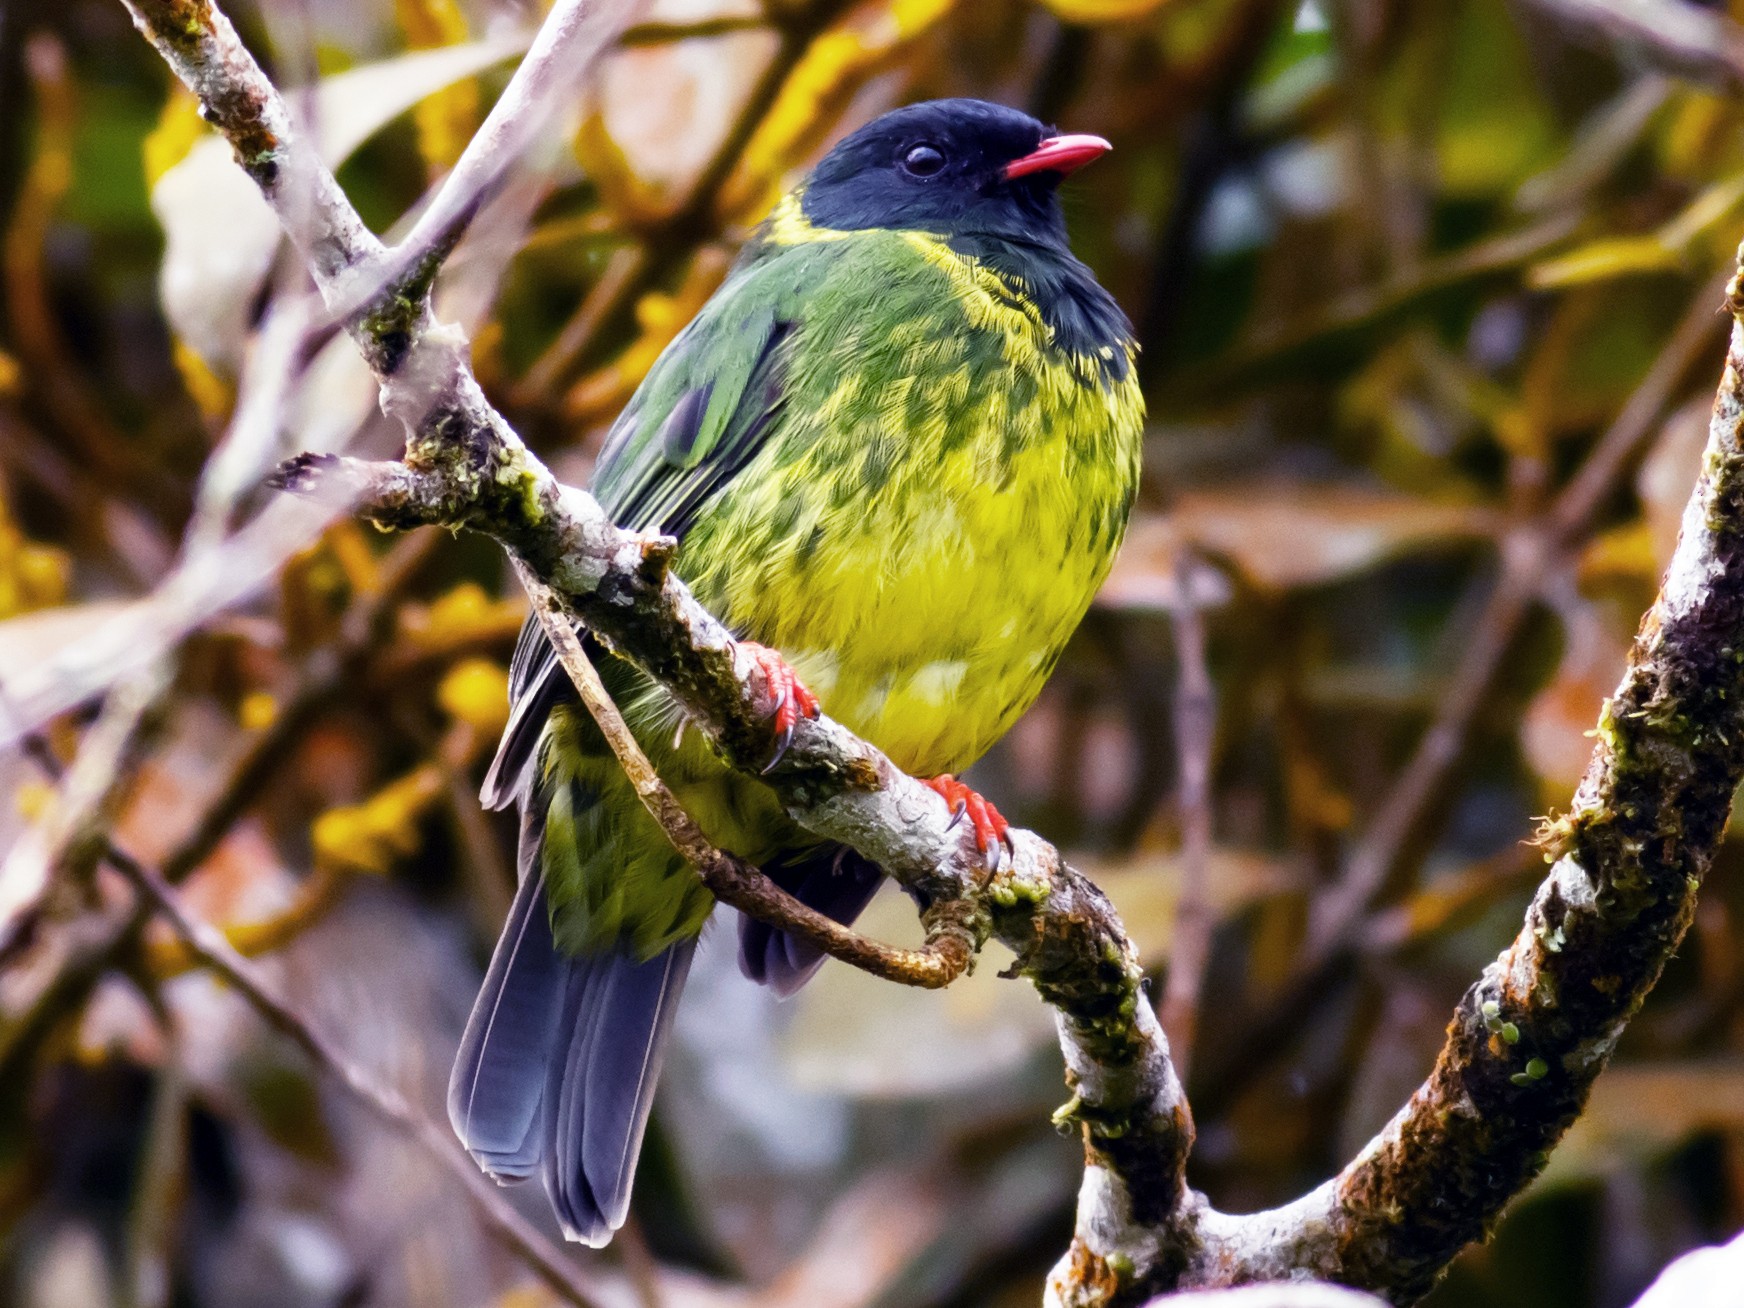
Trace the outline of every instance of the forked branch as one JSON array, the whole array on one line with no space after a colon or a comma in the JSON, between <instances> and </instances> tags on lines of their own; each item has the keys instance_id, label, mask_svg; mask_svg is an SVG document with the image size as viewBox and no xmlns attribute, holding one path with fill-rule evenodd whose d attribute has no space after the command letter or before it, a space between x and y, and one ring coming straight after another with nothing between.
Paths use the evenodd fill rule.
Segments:
<instances>
[{"instance_id":1,"label":"forked branch","mask_svg":"<svg viewBox=\"0 0 1744 1308\"><path fill-rule=\"evenodd\" d=\"M794 819L820 837L852 846L926 901L961 905L964 916L936 933L927 967L960 970L985 932L1005 942L1056 1015L1072 1098L1060 1116L1080 1129L1087 1159L1074 1242L1049 1282L1055 1304L1127 1304L1158 1290L1310 1275L1376 1290L1402 1304L1419 1296L1465 1243L1481 1236L1574 1118L1620 1031L1680 939L1744 764L1744 334L1736 326L1703 473L1666 588L1647 621L1572 812L1545 837L1556 860L1517 940L1462 1000L1433 1074L1388 1128L1339 1176L1286 1208L1243 1218L1216 1213L1184 1185L1193 1122L1131 944L1107 899L1036 835L1015 832L1013 861L992 877L939 798L833 720L804 721L768 782ZM707 846L635 749L581 654L570 623L580 621L665 686L728 764L757 775L767 749L766 700L728 633L670 572L671 543L616 529L590 495L557 483L486 400L469 370L464 339L404 292L403 264L366 233L330 176L299 142L283 103L218 12L202 0L126 0L138 22L235 147L378 376L385 408L407 426L403 463L303 458L281 470L282 486L340 502L389 528L436 522L492 535L534 580L534 602L574 676L663 825L723 898L784 927L799 927L839 956L889 975L891 952L804 921L756 871ZM544 86L540 57L562 43L538 42L516 81ZM419 264L425 287L449 241L446 234ZM547 23L573 20L578 5L560 0Z\"/></svg>"}]
</instances>

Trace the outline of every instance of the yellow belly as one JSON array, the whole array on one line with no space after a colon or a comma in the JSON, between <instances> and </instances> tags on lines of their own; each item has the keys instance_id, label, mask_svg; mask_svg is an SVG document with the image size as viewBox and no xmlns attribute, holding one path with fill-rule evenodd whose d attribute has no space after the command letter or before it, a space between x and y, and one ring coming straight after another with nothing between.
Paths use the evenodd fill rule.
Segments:
<instances>
[{"instance_id":1,"label":"yellow belly","mask_svg":"<svg viewBox=\"0 0 1744 1308\"><path fill-rule=\"evenodd\" d=\"M1019 286L920 234L860 232L841 283L809 296L784 361L780 410L755 453L700 510L684 536L675 567L703 603L742 635L779 649L833 716L884 750L900 768L924 776L966 769L1030 706L1106 574L1123 532L1137 477L1142 407L1131 359L1065 354ZM574 950L624 938L644 957L699 930L712 902L647 815L595 734L558 713L546 787L573 797L547 820L545 866L562 947ZM792 825L766 786L726 770L695 733L675 739L676 710L668 695L625 667L607 675L650 756L712 841L759 864L815 841ZM797 225L789 205L775 221L775 240L837 239Z\"/></svg>"},{"instance_id":2,"label":"yellow belly","mask_svg":"<svg viewBox=\"0 0 1744 1308\"><path fill-rule=\"evenodd\" d=\"M943 468L935 488L873 502L856 522L843 523L797 584L776 558L767 569L750 568L728 604L729 620L783 652L831 715L884 750L899 767L922 775L961 770L978 758L1031 704L1105 574L1113 553L1075 548L1067 529L1073 498L1060 460L1045 450L1025 454L1011 484L997 495L954 494L938 488L978 486L964 468ZM798 590L798 603L769 601Z\"/></svg>"},{"instance_id":3,"label":"yellow belly","mask_svg":"<svg viewBox=\"0 0 1744 1308\"><path fill-rule=\"evenodd\" d=\"M790 401L781 439L771 441L687 536L678 569L731 626L785 655L833 716L883 749L903 769L924 775L966 768L1031 704L1113 562L1136 481L1142 406L1132 368L1106 382L1089 362L1062 356L1019 290L936 242L909 233L900 235L959 300L952 316L907 317L882 332L857 313L822 326L837 348L810 358L811 375L789 379L799 400Z\"/></svg>"}]
</instances>

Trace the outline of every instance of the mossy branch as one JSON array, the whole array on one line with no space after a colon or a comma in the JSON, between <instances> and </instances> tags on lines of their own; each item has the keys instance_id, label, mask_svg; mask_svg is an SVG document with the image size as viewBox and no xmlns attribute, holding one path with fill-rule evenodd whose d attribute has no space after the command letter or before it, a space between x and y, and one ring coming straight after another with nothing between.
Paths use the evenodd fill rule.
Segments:
<instances>
[{"instance_id":1,"label":"mossy branch","mask_svg":"<svg viewBox=\"0 0 1744 1308\"><path fill-rule=\"evenodd\" d=\"M1053 1304L1135 1304L1156 1290L1311 1275L1377 1290L1401 1304L1419 1296L1465 1243L1480 1236L1574 1118L1618 1034L1680 939L1744 763L1744 383L1744 334L1736 328L1702 477L1667 586L1646 623L1573 810L1551 837L1556 860L1518 938L1461 1002L1433 1074L1388 1128L1337 1178L1283 1209L1242 1218L1217 1213L1184 1186L1193 1122L1131 944L1106 897L1033 833L1014 833L1011 865L988 877L967 830L954 828L941 800L828 717L800 723L789 751L766 780L795 820L819 836L850 845L928 901L967 904L1018 957L1020 970L1055 1009L1072 1098L1060 1119L1079 1128L1087 1162L1073 1244L1049 1281ZM558 483L485 399L468 366L464 338L431 319L424 290L454 232L417 257L416 295L394 274L411 256L382 251L296 135L281 100L220 15L202 0L126 0L141 27L203 104L275 209L380 380L384 408L406 425L406 457L394 465L304 457L283 468L279 483L300 493L336 498L388 527L433 523L482 531L499 541L551 597L558 626L577 619L663 684L728 764L757 775L767 752L766 702L726 631L669 571L672 543L616 529L589 495ZM516 79L544 85L532 56Z\"/></svg>"},{"instance_id":2,"label":"mossy branch","mask_svg":"<svg viewBox=\"0 0 1744 1308\"><path fill-rule=\"evenodd\" d=\"M249 168L329 302L344 309L346 325L380 381L383 407L406 427L406 453L398 464L304 455L282 467L275 481L287 490L347 505L384 526L402 528L428 523L467 527L493 536L576 618L663 683L727 762L756 776L768 753L767 705L728 633L668 570L672 543L615 528L589 495L558 483L484 397L468 365L463 335L431 319L426 298L412 305L382 272L401 264L333 203L310 204L284 184L285 170ZM1020 969L1060 1011L1061 1038L1090 1163L1133 1212L1164 1226L1183 1208L1185 1161L1193 1139L1190 1113L1147 997L1137 956L1107 899L1039 837L1018 831L1011 864L990 878L966 825L954 824L944 801L836 722L802 721L781 764L765 778L797 821L819 835L852 846L930 903L966 906L935 925L935 952L955 972L968 964L965 942L982 938L981 920L1018 955ZM339 195L329 173L307 154L276 91L221 14L206 4L126 0L138 25L204 105L247 168L265 138L319 198ZM735 868L748 910L787 926L769 907L774 887L749 868ZM379 298L357 300L354 288L374 283ZM1129 1280L1135 1294L1149 1268L1136 1265Z\"/></svg>"}]
</instances>

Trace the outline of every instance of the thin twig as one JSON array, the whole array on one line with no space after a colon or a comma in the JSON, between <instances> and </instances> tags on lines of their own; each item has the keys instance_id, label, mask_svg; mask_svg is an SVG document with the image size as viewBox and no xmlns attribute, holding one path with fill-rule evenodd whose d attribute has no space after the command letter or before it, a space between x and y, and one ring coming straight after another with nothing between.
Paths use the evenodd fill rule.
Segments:
<instances>
[{"instance_id":1,"label":"thin twig","mask_svg":"<svg viewBox=\"0 0 1744 1308\"><path fill-rule=\"evenodd\" d=\"M112 690L95 725L87 732L74 764L60 781L59 792L45 820L27 829L0 864L0 958L14 951L21 934L29 930L55 879L65 874L81 881L96 867L108 832L143 756L145 743L159 724L164 700L174 672L168 663L150 667ZM25 745L40 757L52 757L40 737L30 737Z\"/></svg>"},{"instance_id":2,"label":"thin twig","mask_svg":"<svg viewBox=\"0 0 1744 1308\"><path fill-rule=\"evenodd\" d=\"M925 914L927 941L919 950L891 947L862 936L788 894L752 866L714 846L656 772L594 668L572 624L550 589L517 560L516 569L549 642L643 803L673 845L718 899L817 947L829 955L881 978L921 988L944 988L969 969L987 931L967 902L958 898L933 904Z\"/></svg>"},{"instance_id":3,"label":"thin twig","mask_svg":"<svg viewBox=\"0 0 1744 1308\"><path fill-rule=\"evenodd\" d=\"M269 1025L288 1038L375 1115L407 1136L467 1191L491 1234L513 1250L561 1300L578 1308L596 1308L597 1301L584 1289L565 1255L513 1209L489 1181L458 1148L449 1133L412 1107L397 1091L381 1083L354 1064L329 1038L274 993L254 963L241 954L214 927L186 911L176 891L156 872L111 843L106 853L107 861L131 883L202 967L223 978Z\"/></svg>"},{"instance_id":4,"label":"thin twig","mask_svg":"<svg viewBox=\"0 0 1744 1308\"><path fill-rule=\"evenodd\" d=\"M1195 1043L1200 994L1216 920L1208 896L1208 870L1212 840L1210 769L1216 723L1214 690L1208 669L1203 615L1194 601L1193 572L1197 561L1184 549L1176 560L1177 603L1170 616L1176 651L1176 693L1174 718L1178 764L1178 803L1181 831L1180 875L1167 976L1159 1013L1183 1079Z\"/></svg>"},{"instance_id":5,"label":"thin twig","mask_svg":"<svg viewBox=\"0 0 1744 1308\"><path fill-rule=\"evenodd\" d=\"M720 37L750 31L764 31L770 26L770 19L762 14L725 15L685 22L649 20L633 24L624 30L620 43L627 48L675 43L679 41Z\"/></svg>"}]
</instances>

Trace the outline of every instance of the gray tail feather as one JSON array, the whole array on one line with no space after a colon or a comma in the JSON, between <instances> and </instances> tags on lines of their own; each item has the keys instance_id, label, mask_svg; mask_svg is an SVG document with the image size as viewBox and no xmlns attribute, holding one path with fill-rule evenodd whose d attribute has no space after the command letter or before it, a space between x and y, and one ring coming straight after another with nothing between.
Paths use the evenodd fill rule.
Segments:
<instances>
[{"instance_id":1,"label":"gray tail feather","mask_svg":"<svg viewBox=\"0 0 1744 1308\"><path fill-rule=\"evenodd\" d=\"M634 1171L678 998L694 953L694 941L680 944L644 963L624 953L568 958L555 949L539 874L524 877L463 1037L449 1086L448 1107L451 1122L462 1143L486 1172L501 1182L524 1180L537 1168L569 1238L602 1247L626 1219Z\"/></svg>"},{"instance_id":2,"label":"gray tail feather","mask_svg":"<svg viewBox=\"0 0 1744 1308\"><path fill-rule=\"evenodd\" d=\"M800 901L844 925L851 925L869 904L883 880L882 869L845 846L831 845L805 852L799 857L767 863L763 871ZM761 921L740 917L740 968L745 976L785 997L796 993L820 968L825 956L815 947Z\"/></svg>"},{"instance_id":3,"label":"gray tail feather","mask_svg":"<svg viewBox=\"0 0 1744 1308\"><path fill-rule=\"evenodd\" d=\"M501 1182L524 1179L538 1162L543 1149L544 1070L560 1046L561 997L574 964L556 953L544 901L542 877L536 874L523 878L466 1027L451 1076L448 1094L449 1119L463 1144L486 1172Z\"/></svg>"},{"instance_id":4,"label":"gray tail feather","mask_svg":"<svg viewBox=\"0 0 1744 1308\"><path fill-rule=\"evenodd\" d=\"M551 1066L547 1094L556 1107L546 1122L548 1145L543 1172L546 1189L568 1237L596 1247L604 1245L627 1216L634 1172L664 1054L665 1043L696 945L688 940L643 963L621 953L577 962L566 1006L576 1019L567 1049Z\"/></svg>"}]
</instances>

